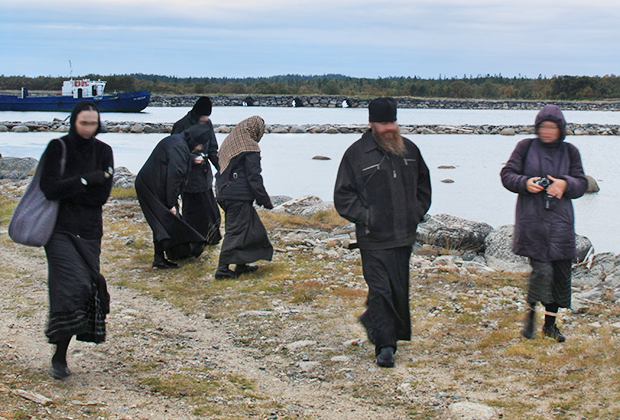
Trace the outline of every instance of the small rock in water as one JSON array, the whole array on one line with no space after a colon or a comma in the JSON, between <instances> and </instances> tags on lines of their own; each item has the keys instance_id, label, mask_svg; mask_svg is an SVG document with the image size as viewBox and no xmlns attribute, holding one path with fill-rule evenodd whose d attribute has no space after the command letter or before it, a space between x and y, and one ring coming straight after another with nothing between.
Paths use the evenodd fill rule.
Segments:
<instances>
[{"instance_id":1,"label":"small rock in water","mask_svg":"<svg viewBox=\"0 0 620 420\"><path fill-rule=\"evenodd\" d=\"M312 158L314 160L331 160L331 158L330 157L317 155Z\"/></svg>"},{"instance_id":2,"label":"small rock in water","mask_svg":"<svg viewBox=\"0 0 620 420\"><path fill-rule=\"evenodd\" d=\"M454 183L454 180L450 179L444 179L440 181L443 183Z\"/></svg>"},{"instance_id":3,"label":"small rock in water","mask_svg":"<svg viewBox=\"0 0 620 420\"><path fill-rule=\"evenodd\" d=\"M439 168L437 169L453 169L457 167L453 165L441 165L437 167Z\"/></svg>"}]
</instances>

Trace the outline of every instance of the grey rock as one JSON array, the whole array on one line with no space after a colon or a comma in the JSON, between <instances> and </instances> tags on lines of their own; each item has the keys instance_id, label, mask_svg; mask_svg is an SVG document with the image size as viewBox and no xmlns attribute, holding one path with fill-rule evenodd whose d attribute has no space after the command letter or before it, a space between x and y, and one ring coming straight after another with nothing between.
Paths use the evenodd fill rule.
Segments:
<instances>
[{"instance_id":1,"label":"grey rock","mask_svg":"<svg viewBox=\"0 0 620 420\"><path fill-rule=\"evenodd\" d=\"M114 169L113 187L126 189L133 188L135 183L136 176L132 173L125 167L118 167Z\"/></svg>"},{"instance_id":2,"label":"grey rock","mask_svg":"<svg viewBox=\"0 0 620 420\"><path fill-rule=\"evenodd\" d=\"M477 252L485 248L485 239L493 228L489 225L485 223L471 221L446 214L440 214L428 217L418 225L417 237L417 241L426 244L450 249L467 250Z\"/></svg>"},{"instance_id":3,"label":"grey rock","mask_svg":"<svg viewBox=\"0 0 620 420\"><path fill-rule=\"evenodd\" d=\"M312 158L314 160L331 160L331 158L324 156L317 155Z\"/></svg>"},{"instance_id":4,"label":"grey rock","mask_svg":"<svg viewBox=\"0 0 620 420\"><path fill-rule=\"evenodd\" d=\"M0 159L0 179L23 179L30 175L32 175L38 163L38 160L31 158L24 158L4 157Z\"/></svg>"},{"instance_id":5,"label":"grey rock","mask_svg":"<svg viewBox=\"0 0 620 420\"><path fill-rule=\"evenodd\" d=\"M514 129L512 128L505 128L500 131L501 136L502 135L509 135L511 136L516 134Z\"/></svg>"},{"instance_id":6,"label":"grey rock","mask_svg":"<svg viewBox=\"0 0 620 420\"><path fill-rule=\"evenodd\" d=\"M4 125L0 125L0 132L8 132L8 127Z\"/></svg>"},{"instance_id":7,"label":"grey rock","mask_svg":"<svg viewBox=\"0 0 620 420\"><path fill-rule=\"evenodd\" d=\"M305 126L299 125L293 125L289 131L291 133L304 133L307 131Z\"/></svg>"},{"instance_id":8,"label":"grey rock","mask_svg":"<svg viewBox=\"0 0 620 420\"><path fill-rule=\"evenodd\" d=\"M612 253L601 253L595 255L592 259L592 263L589 269L586 264L582 264L574 268L572 274L572 285L576 287L591 286L593 287L602 283L608 287L615 287L620 285L620 255L616 255Z\"/></svg>"},{"instance_id":9,"label":"grey rock","mask_svg":"<svg viewBox=\"0 0 620 420\"><path fill-rule=\"evenodd\" d=\"M11 131L14 132L29 132L30 130L27 126L23 125L16 125L18 126L14 126Z\"/></svg>"},{"instance_id":10,"label":"grey rock","mask_svg":"<svg viewBox=\"0 0 620 420\"><path fill-rule=\"evenodd\" d=\"M531 269L526 257L516 255L512 251L512 246L514 230L514 225L504 225L492 230L485 240L485 258L488 266L503 271L527 272Z\"/></svg>"},{"instance_id":11,"label":"grey rock","mask_svg":"<svg viewBox=\"0 0 620 420\"><path fill-rule=\"evenodd\" d=\"M488 420L497 419L498 415L494 409L488 406L481 404L469 402L458 402L448 406L448 411L451 419L456 420Z\"/></svg>"},{"instance_id":12,"label":"grey rock","mask_svg":"<svg viewBox=\"0 0 620 420\"><path fill-rule=\"evenodd\" d=\"M587 193L596 193L600 191L600 188L597 182L592 176L588 175L586 175L587 180L588 182L588 186L586 192Z\"/></svg>"},{"instance_id":13,"label":"grey rock","mask_svg":"<svg viewBox=\"0 0 620 420\"><path fill-rule=\"evenodd\" d=\"M276 195L274 196L270 196L270 199L274 207L277 206L278 206L288 201L292 200L292 197L287 196L283 195Z\"/></svg>"},{"instance_id":14,"label":"grey rock","mask_svg":"<svg viewBox=\"0 0 620 420\"><path fill-rule=\"evenodd\" d=\"M333 208L333 203L323 201L318 197L310 195L300 198L290 200L274 208L272 212L279 213L287 213L295 215L299 215L309 217L321 211L325 211Z\"/></svg>"}]
</instances>

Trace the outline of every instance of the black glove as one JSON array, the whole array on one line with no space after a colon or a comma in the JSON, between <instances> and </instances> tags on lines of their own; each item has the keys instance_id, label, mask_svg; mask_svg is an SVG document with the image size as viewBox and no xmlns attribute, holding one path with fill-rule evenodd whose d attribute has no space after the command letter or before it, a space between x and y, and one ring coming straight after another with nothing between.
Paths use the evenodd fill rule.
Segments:
<instances>
[{"instance_id":1,"label":"black glove","mask_svg":"<svg viewBox=\"0 0 620 420\"><path fill-rule=\"evenodd\" d=\"M274 208L273 204L270 202L263 204L263 207L266 209L270 210Z\"/></svg>"},{"instance_id":2,"label":"black glove","mask_svg":"<svg viewBox=\"0 0 620 420\"><path fill-rule=\"evenodd\" d=\"M88 183L84 185L101 185L105 182L108 177L109 179L109 174L107 177L105 172L101 170L97 170L90 173L83 175L82 178Z\"/></svg>"}]
</instances>

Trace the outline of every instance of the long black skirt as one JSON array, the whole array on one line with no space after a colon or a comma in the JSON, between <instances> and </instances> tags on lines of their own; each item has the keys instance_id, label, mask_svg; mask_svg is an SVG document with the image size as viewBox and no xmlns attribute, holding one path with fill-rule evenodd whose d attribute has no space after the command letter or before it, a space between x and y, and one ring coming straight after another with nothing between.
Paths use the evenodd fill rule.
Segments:
<instances>
[{"instance_id":1,"label":"long black skirt","mask_svg":"<svg viewBox=\"0 0 620 420\"><path fill-rule=\"evenodd\" d=\"M226 200L218 202L225 213L225 235L222 244L219 260L219 265L236 264L246 264L261 260L271 261L273 254L273 248L268 237L267 232L251 202L247 201Z\"/></svg>"},{"instance_id":2,"label":"long black skirt","mask_svg":"<svg viewBox=\"0 0 620 420\"><path fill-rule=\"evenodd\" d=\"M555 303L560 307L567 308L571 308L571 268L572 264L570 260L544 261L530 259L530 264L532 268L528 281L527 302L532 304L538 302L545 304Z\"/></svg>"},{"instance_id":3,"label":"long black skirt","mask_svg":"<svg viewBox=\"0 0 620 420\"><path fill-rule=\"evenodd\" d=\"M48 264L48 282L50 311L48 325L45 333L50 343L54 344L74 335L78 340L97 343L105 341L106 333L105 319L109 311L109 296L104 278L99 272L100 240L92 240L84 239L68 233L55 231L45 248Z\"/></svg>"},{"instance_id":4,"label":"long black skirt","mask_svg":"<svg viewBox=\"0 0 620 420\"><path fill-rule=\"evenodd\" d=\"M367 331L369 340L375 345L377 354L384 347L392 347L397 350L397 340L411 340L411 326L409 302L409 263L412 250L411 246L394 248L375 250L361 250L362 265L364 278L369 288L367 303L367 310L361 315L360 320Z\"/></svg>"},{"instance_id":5,"label":"long black skirt","mask_svg":"<svg viewBox=\"0 0 620 420\"><path fill-rule=\"evenodd\" d=\"M183 201L182 218L200 234L205 237L208 245L215 245L219 243L222 238L220 231L221 218L218 206L211 189L203 192L193 193L185 192L182 197Z\"/></svg>"}]
</instances>

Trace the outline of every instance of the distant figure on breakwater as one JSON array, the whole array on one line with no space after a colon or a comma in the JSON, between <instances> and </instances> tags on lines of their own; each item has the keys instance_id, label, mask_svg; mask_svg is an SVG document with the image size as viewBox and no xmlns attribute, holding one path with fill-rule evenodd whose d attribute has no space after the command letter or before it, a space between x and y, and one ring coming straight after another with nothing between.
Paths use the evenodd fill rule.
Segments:
<instances>
[{"instance_id":1,"label":"distant figure on breakwater","mask_svg":"<svg viewBox=\"0 0 620 420\"><path fill-rule=\"evenodd\" d=\"M172 134L179 134L196 124L204 124L207 129L208 138L201 153L191 153L191 168L182 195L182 201L183 205L181 210L182 218L191 226L207 239L207 244L216 245L221 239L220 227L221 221L220 213L213 192L213 176L209 160L217 170L219 170L218 151L218 146L212 122L210 118L212 107L211 100L207 97L200 97L191 111L184 117L175 123L172 130Z\"/></svg>"},{"instance_id":2,"label":"distant figure on breakwater","mask_svg":"<svg viewBox=\"0 0 620 420\"><path fill-rule=\"evenodd\" d=\"M531 340L535 327L535 313L537 302L541 302L546 310L542 335L562 342L566 341L556 324L558 308L571 306L571 262L576 255L573 206L571 200L580 197L586 192L587 183L578 149L573 145L564 141L566 134L566 122L560 108L554 105L546 105L538 113L535 120L535 138L520 140L501 173L502 182L505 188L518 194L513 247L515 253L529 258L532 271L529 277L527 295L528 310L522 331L524 337Z\"/></svg>"},{"instance_id":3,"label":"distant figure on breakwater","mask_svg":"<svg viewBox=\"0 0 620 420\"><path fill-rule=\"evenodd\" d=\"M364 278L369 288L367 302L367 309L359 318L367 333L369 341L374 344L377 364L382 367L393 367L398 340L411 340L411 325L409 303L409 263L418 223L423 219L431 204L431 187L429 171L416 145L400 135L397 120L397 104L393 98L377 98L368 105L370 129L345 152L339 168L334 191L334 204L339 214L356 225L356 236L361 255Z\"/></svg>"}]
</instances>

